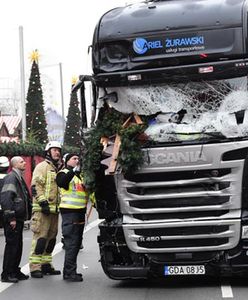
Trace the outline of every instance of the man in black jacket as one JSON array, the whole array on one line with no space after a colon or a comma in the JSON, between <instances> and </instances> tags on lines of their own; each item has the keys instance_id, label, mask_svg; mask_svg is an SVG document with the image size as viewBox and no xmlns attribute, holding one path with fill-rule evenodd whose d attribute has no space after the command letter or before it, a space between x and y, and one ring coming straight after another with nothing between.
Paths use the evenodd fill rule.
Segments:
<instances>
[{"instance_id":1,"label":"man in black jacket","mask_svg":"<svg viewBox=\"0 0 248 300\"><path fill-rule=\"evenodd\" d=\"M31 213L31 200L28 188L22 176L27 164L22 157L16 156L11 159L12 171L5 177L1 193L1 204L3 212L4 222L3 221L4 229L4 233L6 242L4 251L3 270L1 276L1 281L15 283L21 280L25 280L29 278L29 276L22 273L19 266L21 260L23 245L23 233L24 221L30 219Z\"/></svg>"}]
</instances>

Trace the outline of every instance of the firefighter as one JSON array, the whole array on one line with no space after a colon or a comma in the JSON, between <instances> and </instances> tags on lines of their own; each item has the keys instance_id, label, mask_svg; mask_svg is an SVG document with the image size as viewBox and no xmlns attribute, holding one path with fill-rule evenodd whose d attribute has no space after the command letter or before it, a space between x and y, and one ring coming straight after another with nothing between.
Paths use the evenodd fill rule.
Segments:
<instances>
[{"instance_id":1,"label":"firefighter","mask_svg":"<svg viewBox=\"0 0 248 300\"><path fill-rule=\"evenodd\" d=\"M81 246L85 220L86 209L88 198L88 192L86 191L80 171L79 156L75 153L69 153L64 156L64 160L65 166L62 170L58 172L56 179L57 183L60 188L61 198L61 202L59 207L62 218L62 232L64 240L65 255L63 273L63 279L67 281L78 282L84 281L81 273L77 273L77 256Z\"/></svg>"},{"instance_id":2,"label":"firefighter","mask_svg":"<svg viewBox=\"0 0 248 300\"><path fill-rule=\"evenodd\" d=\"M61 166L61 146L59 142L55 141L50 141L45 148L45 160L37 165L34 170L31 185L33 199L33 203L31 225L31 229L33 232L33 237L30 256L29 259L30 273L32 278L41 278L45 275L59 275L62 273L58 270L55 270L52 264L52 252L55 246L58 227L58 217L59 209L58 209L60 200L58 188L55 180L57 172Z\"/></svg>"}]
</instances>

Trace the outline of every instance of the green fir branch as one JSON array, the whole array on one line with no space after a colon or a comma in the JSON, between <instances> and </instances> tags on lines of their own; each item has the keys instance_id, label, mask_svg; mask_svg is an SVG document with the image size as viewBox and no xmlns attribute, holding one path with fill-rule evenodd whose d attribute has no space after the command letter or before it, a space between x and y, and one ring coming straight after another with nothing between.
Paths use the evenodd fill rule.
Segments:
<instances>
[{"instance_id":1,"label":"green fir branch","mask_svg":"<svg viewBox=\"0 0 248 300\"><path fill-rule=\"evenodd\" d=\"M101 137L110 137L119 134L121 138L121 146L118 161L124 173L131 173L137 171L143 162L143 154L141 150L141 144L138 138L141 133L143 133L145 126L143 125L131 125L127 128L123 128L122 125L128 116L118 112L113 109L107 108L109 110L104 115L102 119L97 122L96 126L89 130L85 137L85 151L83 159L83 168L84 180L87 187L92 190L95 190L96 184L96 173L101 169L101 160L104 159L102 152L103 148L100 142Z\"/></svg>"}]
</instances>

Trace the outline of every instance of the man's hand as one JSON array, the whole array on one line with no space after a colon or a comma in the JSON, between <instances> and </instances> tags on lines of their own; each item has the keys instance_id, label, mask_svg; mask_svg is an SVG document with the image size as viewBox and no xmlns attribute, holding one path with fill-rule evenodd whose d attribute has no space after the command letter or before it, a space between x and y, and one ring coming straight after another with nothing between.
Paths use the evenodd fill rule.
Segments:
<instances>
[{"instance_id":1,"label":"man's hand","mask_svg":"<svg viewBox=\"0 0 248 300\"><path fill-rule=\"evenodd\" d=\"M50 210L48 201L46 199L45 201L39 202L39 204L41 207L41 212L46 215L48 216L50 214Z\"/></svg>"},{"instance_id":2,"label":"man's hand","mask_svg":"<svg viewBox=\"0 0 248 300\"><path fill-rule=\"evenodd\" d=\"M10 225L13 230L16 228L16 220L12 220L11 222L10 220Z\"/></svg>"}]
</instances>

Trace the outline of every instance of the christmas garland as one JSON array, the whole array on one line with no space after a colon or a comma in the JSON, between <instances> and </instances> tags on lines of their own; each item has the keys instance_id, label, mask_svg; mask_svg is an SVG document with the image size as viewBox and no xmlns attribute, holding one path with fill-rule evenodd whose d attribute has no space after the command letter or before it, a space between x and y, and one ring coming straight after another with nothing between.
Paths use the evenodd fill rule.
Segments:
<instances>
[{"instance_id":1,"label":"christmas garland","mask_svg":"<svg viewBox=\"0 0 248 300\"><path fill-rule=\"evenodd\" d=\"M139 139L140 133L141 135L144 131L144 125L132 125L126 128L122 128L119 133L121 140L120 154L117 160L121 167L123 172L126 173L133 173L139 169L143 163L143 154L141 150L141 143Z\"/></svg>"},{"instance_id":2,"label":"christmas garland","mask_svg":"<svg viewBox=\"0 0 248 300\"><path fill-rule=\"evenodd\" d=\"M136 124L123 128L122 124L127 120L128 116L120 113L112 109L108 108L108 112L104 114L103 118L97 122L96 126L91 129L85 136L85 151L83 157L83 166L84 180L87 187L92 190L95 190L95 185L96 173L101 169L101 160L104 159L102 153L103 147L100 141L102 137L110 138L120 134L121 142L120 152L117 161L122 169L122 172L127 173L135 172L143 164L143 154L141 150L141 143L138 138L140 134L144 131L145 126Z\"/></svg>"},{"instance_id":3,"label":"christmas garland","mask_svg":"<svg viewBox=\"0 0 248 300\"><path fill-rule=\"evenodd\" d=\"M8 157L19 156L35 156L33 155L43 156L44 154L44 150L45 146L40 144L32 144L23 142L19 143L14 142L11 142L7 143L0 143L0 151L1 155L8 156Z\"/></svg>"},{"instance_id":4,"label":"christmas garland","mask_svg":"<svg viewBox=\"0 0 248 300\"><path fill-rule=\"evenodd\" d=\"M13 142L7 142L9 143L3 142L5 143L0 143L0 154L3 156L13 157L14 156L36 156L34 155L40 156L44 156L44 154L45 144L34 143L24 142L19 143ZM81 149L74 147L69 147L67 146L62 148L62 153L69 153L67 152L79 153Z\"/></svg>"}]
</instances>

